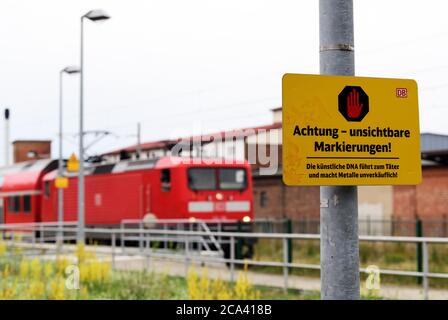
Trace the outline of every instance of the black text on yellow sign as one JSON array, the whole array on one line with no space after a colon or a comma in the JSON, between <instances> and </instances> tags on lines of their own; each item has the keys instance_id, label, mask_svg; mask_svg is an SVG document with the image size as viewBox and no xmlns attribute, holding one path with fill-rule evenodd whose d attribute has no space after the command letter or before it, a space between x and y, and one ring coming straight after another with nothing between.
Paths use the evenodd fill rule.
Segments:
<instances>
[{"instance_id":1,"label":"black text on yellow sign","mask_svg":"<svg viewBox=\"0 0 448 320\"><path fill-rule=\"evenodd\" d=\"M283 180L288 185L382 185L417 184L421 182L420 138L418 108L417 84L414 80L314 75L286 74L283 78L282 88L283 104Z\"/></svg>"}]
</instances>

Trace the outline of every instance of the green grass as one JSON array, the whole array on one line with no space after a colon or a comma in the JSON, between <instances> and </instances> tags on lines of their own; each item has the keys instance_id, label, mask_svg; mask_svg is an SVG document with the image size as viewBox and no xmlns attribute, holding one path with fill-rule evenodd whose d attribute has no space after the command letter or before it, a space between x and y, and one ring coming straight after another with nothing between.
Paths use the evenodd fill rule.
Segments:
<instances>
[{"instance_id":1,"label":"green grass","mask_svg":"<svg viewBox=\"0 0 448 320\"><path fill-rule=\"evenodd\" d=\"M170 300L189 299L187 284L185 277L170 276L153 273L130 271L115 271L108 282L89 288L89 299L135 300L164 299ZM320 298L319 292L290 289L286 292L282 289L265 286L254 286L260 293L260 299L273 300L281 299L292 300L307 300Z\"/></svg>"},{"instance_id":2,"label":"green grass","mask_svg":"<svg viewBox=\"0 0 448 320\"><path fill-rule=\"evenodd\" d=\"M172 277L160 275L154 273L138 272L124 272L116 271L112 273L111 277L108 281L89 288L89 299L134 300L155 300L188 299L188 294L185 280L181 278Z\"/></svg>"}]
</instances>

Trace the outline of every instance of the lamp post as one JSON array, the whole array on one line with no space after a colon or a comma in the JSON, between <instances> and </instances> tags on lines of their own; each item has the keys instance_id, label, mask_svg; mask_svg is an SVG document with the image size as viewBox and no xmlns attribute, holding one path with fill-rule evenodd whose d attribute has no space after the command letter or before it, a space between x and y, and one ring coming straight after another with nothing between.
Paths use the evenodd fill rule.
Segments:
<instances>
[{"instance_id":1,"label":"lamp post","mask_svg":"<svg viewBox=\"0 0 448 320\"><path fill-rule=\"evenodd\" d=\"M106 20L111 17L103 10L92 10L81 17L80 65L80 107L79 130L79 160L78 183L78 227L77 242L83 244L85 239L84 230L84 208L84 147L83 143L84 135L84 95L84 23L85 19L95 22Z\"/></svg>"},{"instance_id":2,"label":"lamp post","mask_svg":"<svg viewBox=\"0 0 448 320\"><path fill-rule=\"evenodd\" d=\"M80 72L79 68L75 66L68 66L59 71L59 148L58 171L58 177L63 177L63 74L75 74ZM60 243L62 239L62 224L64 219L63 208L63 188L59 188L58 191L58 243Z\"/></svg>"},{"instance_id":3,"label":"lamp post","mask_svg":"<svg viewBox=\"0 0 448 320\"><path fill-rule=\"evenodd\" d=\"M4 111L5 124L4 141L4 156L5 158L4 162L4 166L8 166L10 157L9 156L9 143L10 145L9 136L9 124L10 112L9 108L6 108Z\"/></svg>"}]
</instances>

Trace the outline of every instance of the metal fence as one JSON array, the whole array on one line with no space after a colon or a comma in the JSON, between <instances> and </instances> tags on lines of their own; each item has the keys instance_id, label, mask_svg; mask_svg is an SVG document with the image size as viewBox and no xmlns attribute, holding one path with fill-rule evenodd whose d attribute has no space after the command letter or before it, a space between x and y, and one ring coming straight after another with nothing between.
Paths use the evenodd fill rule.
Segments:
<instances>
[{"instance_id":1,"label":"metal fence","mask_svg":"<svg viewBox=\"0 0 448 320\"><path fill-rule=\"evenodd\" d=\"M359 235L398 236L409 236L448 237L448 219L373 219L367 218L358 220ZM320 223L319 219L304 218L300 219L254 219L255 229L261 232L280 233L284 232L314 234L320 233Z\"/></svg>"},{"instance_id":2,"label":"metal fence","mask_svg":"<svg viewBox=\"0 0 448 320\"><path fill-rule=\"evenodd\" d=\"M151 259L155 257L183 261L186 275L191 263L226 263L229 269L230 281L235 281L235 269L237 265L267 266L282 268L283 272L284 288L287 290L291 269L303 269L320 270L320 265L291 262L288 254L292 240L299 241L320 240L320 234L281 233L275 232L268 233L262 232L228 232L205 230L183 230L167 228L157 229L145 229L143 222L138 222L138 227L130 227L125 223L115 228L85 228L86 237L99 237L108 240L109 245L102 248L102 253L110 258L113 269L116 264L116 257L120 255L127 256L137 255L146 259L146 267L150 267ZM0 225L1 240L12 246L21 246L31 250L45 247L48 254L58 254L70 252L74 252L75 247L67 243L76 239L76 222L60 225L53 223L40 223ZM448 273L437 273L429 271L429 261L428 246L436 244L448 245L448 239L439 237L373 236L360 236L360 242L377 243L411 243L422 247L422 255L423 267L421 271L412 271L381 269L381 274L414 277L422 279L423 298L428 299L429 278L448 279ZM282 261L263 261L239 259L236 254L236 245L238 240L247 238L258 239L275 239L282 242ZM219 238L221 243L226 242L230 244L230 258L225 258L221 255L211 255L193 254L197 251L203 250L204 243L211 244ZM173 242L177 244L175 248L151 246L154 243ZM361 268L360 273L369 272L365 269ZM125 243L134 242L134 246L129 246ZM172 224L181 223L172 220ZM22 234L18 239L16 234ZM196 224L203 223L197 220Z\"/></svg>"}]
</instances>

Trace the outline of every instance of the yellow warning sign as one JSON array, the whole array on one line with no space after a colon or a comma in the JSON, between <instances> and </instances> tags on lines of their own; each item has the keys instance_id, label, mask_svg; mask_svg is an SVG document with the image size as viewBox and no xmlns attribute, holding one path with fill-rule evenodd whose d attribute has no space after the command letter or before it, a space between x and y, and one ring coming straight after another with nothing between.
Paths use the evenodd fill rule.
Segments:
<instances>
[{"instance_id":1,"label":"yellow warning sign","mask_svg":"<svg viewBox=\"0 0 448 320\"><path fill-rule=\"evenodd\" d=\"M67 170L70 172L77 172L79 169L79 161L74 153L73 152L67 162Z\"/></svg>"},{"instance_id":2,"label":"yellow warning sign","mask_svg":"<svg viewBox=\"0 0 448 320\"><path fill-rule=\"evenodd\" d=\"M67 188L68 186L68 178L64 177L56 177L55 182L55 187L58 188Z\"/></svg>"},{"instance_id":3,"label":"yellow warning sign","mask_svg":"<svg viewBox=\"0 0 448 320\"><path fill-rule=\"evenodd\" d=\"M380 185L417 184L421 182L420 140L417 85L414 80L315 75L285 74L282 81L283 113L283 181L288 185Z\"/></svg>"}]
</instances>

